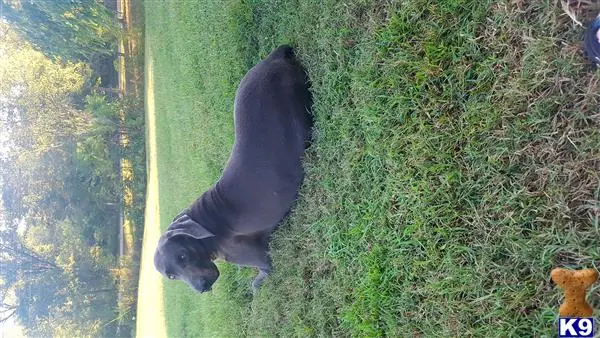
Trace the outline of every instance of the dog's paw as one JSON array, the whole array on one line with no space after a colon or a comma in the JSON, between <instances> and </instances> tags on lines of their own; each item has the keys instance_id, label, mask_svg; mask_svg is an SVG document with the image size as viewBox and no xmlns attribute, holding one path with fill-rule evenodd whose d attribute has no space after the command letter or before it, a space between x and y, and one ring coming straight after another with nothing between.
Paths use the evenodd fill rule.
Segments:
<instances>
[{"instance_id":1,"label":"dog's paw","mask_svg":"<svg viewBox=\"0 0 600 338\"><path fill-rule=\"evenodd\" d=\"M257 294L264 280L268 277L269 273L267 271L261 270L260 269L259 273L254 279L251 285L252 294L255 295Z\"/></svg>"},{"instance_id":2,"label":"dog's paw","mask_svg":"<svg viewBox=\"0 0 600 338\"><path fill-rule=\"evenodd\" d=\"M260 289L260 286L255 286L253 282L250 289L250 290L253 297L257 295Z\"/></svg>"}]
</instances>

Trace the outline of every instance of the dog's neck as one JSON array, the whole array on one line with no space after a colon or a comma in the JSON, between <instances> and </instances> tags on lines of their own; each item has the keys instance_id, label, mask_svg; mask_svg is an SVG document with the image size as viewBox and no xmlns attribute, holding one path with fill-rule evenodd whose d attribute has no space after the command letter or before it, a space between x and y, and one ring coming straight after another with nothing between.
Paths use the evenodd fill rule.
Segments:
<instances>
[{"instance_id":1,"label":"dog's neck","mask_svg":"<svg viewBox=\"0 0 600 338\"><path fill-rule=\"evenodd\" d=\"M212 233L216 236L219 236L230 232L230 225L234 214L234 210L221 193L219 183L217 183L198 198L189 209L188 216L197 222L203 227Z\"/></svg>"},{"instance_id":2,"label":"dog's neck","mask_svg":"<svg viewBox=\"0 0 600 338\"><path fill-rule=\"evenodd\" d=\"M187 212L188 216L197 222L207 230L216 236L201 239L201 244L213 260L218 258L228 260L225 258L227 249L222 246L233 233L232 225L238 216L237 211L231 202L230 203L222 192L225 190L222 186L222 181L218 181L216 184L200 196L192 205Z\"/></svg>"},{"instance_id":3,"label":"dog's neck","mask_svg":"<svg viewBox=\"0 0 600 338\"><path fill-rule=\"evenodd\" d=\"M204 250L206 254L207 254L211 261L216 259L219 258L220 254L220 250L218 242L220 242L213 237L208 237L210 238L206 238L197 240Z\"/></svg>"}]
</instances>

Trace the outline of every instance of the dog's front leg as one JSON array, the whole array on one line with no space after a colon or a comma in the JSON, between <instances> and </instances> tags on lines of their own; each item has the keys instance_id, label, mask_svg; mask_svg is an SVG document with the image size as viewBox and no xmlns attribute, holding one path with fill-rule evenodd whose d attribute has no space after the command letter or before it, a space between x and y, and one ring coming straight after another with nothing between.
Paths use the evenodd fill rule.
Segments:
<instances>
[{"instance_id":1,"label":"dog's front leg","mask_svg":"<svg viewBox=\"0 0 600 338\"><path fill-rule=\"evenodd\" d=\"M251 284L251 288L253 295L256 295L261 286L263 282L270 274L273 268L272 267L271 259L270 258L266 251L262 251L265 253L257 260L255 260L247 265L258 269L258 275L254 279Z\"/></svg>"},{"instance_id":2,"label":"dog's front leg","mask_svg":"<svg viewBox=\"0 0 600 338\"><path fill-rule=\"evenodd\" d=\"M269 275L271 271L271 269L263 269L259 268L259 272L257 276L255 278L252 283L252 291L253 295L256 295L259 290L262 283Z\"/></svg>"},{"instance_id":3,"label":"dog's front leg","mask_svg":"<svg viewBox=\"0 0 600 338\"><path fill-rule=\"evenodd\" d=\"M258 269L259 273L254 279L251 285L252 294L256 294L262 283L272 271L272 265L271 260L268 254L268 244L266 235L260 235L258 236L237 236L221 248L225 260L240 266L253 267Z\"/></svg>"}]
</instances>

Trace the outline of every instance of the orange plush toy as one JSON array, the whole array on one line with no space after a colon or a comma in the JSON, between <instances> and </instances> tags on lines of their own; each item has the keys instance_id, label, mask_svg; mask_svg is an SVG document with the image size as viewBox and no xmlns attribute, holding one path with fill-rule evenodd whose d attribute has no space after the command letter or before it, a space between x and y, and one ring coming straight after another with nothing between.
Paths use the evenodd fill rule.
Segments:
<instances>
[{"instance_id":1,"label":"orange plush toy","mask_svg":"<svg viewBox=\"0 0 600 338\"><path fill-rule=\"evenodd\" d=\"M551 278L558 286L564 290L564 300L559 309L559 317L591 317L593 313L593 308L587 302L585 297L587 289L598 279L598 272L596 269L574 270L570 270L562 268L555 268L551 273Z\"/></svg>"}]
</instances>

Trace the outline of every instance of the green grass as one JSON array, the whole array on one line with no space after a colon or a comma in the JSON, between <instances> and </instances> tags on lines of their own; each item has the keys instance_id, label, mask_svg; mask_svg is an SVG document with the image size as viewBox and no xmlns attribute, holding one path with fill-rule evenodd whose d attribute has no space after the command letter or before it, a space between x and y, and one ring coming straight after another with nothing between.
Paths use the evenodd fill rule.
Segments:
<instances>
[{"instance_id":1,"label":"green grass","mask_svg":"<svg viewBox=\"0 0 600 338\"><path fill-rule=\"evenodd\" d=\"M298 205L274 236L271 247L276 271L254 300L246 294L253 272L221 263L222 275L211 294L198 295L179 282L166 283L165 296L168 332L172 337L193 336L556 336L556 314L562 293L549 281L550 270L557 266L577 268L600 266L599 224L600 156L598 74L586 64L578 47L583 30L572 24L553 0L528 3L454 0L356 1L350 4L334 1L256 1L146 1L146 56L154 65L161 219L169 220L218 178L233 142L232 110L235 88L245 71L281 42L295 44L313 82L316 137L305 162L307 174ZM596 285L588 298L596 308L600 307L600 289ZM581 16L596 14L586 10Z\"/></svg>"}]
</instances>

